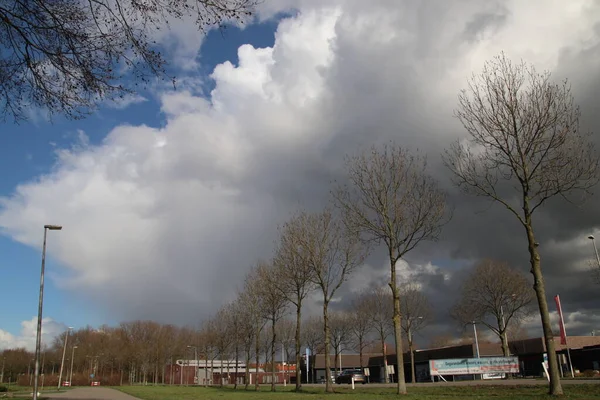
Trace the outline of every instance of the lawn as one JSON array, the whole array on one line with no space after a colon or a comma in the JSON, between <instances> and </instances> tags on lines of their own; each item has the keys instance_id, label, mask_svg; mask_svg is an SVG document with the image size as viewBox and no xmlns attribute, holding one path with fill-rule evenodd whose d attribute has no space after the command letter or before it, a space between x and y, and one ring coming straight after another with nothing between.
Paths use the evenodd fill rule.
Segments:
<instances>
[{"instance_id":1,"label":"lawn","mask_svg":"<svg viewBox=\"0 0 600 400\"><path fill-rule=\"evenodd\" d=\"M253 390L246 391L242 389L222 388L151 386L129 386L116 388L122 391L144 400L239 400L295 400L299 399L314 400L378 400L397 399L393 388L379 388L375 387L359 388L353 391L348 388L336 388L336 394L325 394L323 388L306 387L302 393L291 392L291 386L286 389L278 387L278 392L273 393L269 391L269 387L265 385L261 387L260 393ZM492 399L496 400L541 399L549 399L546 385L532 386L445 386L433 386L409 388L409 395L401 398L436 400L441 399ZM565 394L563 398L576 399L589 399L600 398L600 385L588 384L586 385L571 385L564 387Z\"/></svg>"}]
</instances>

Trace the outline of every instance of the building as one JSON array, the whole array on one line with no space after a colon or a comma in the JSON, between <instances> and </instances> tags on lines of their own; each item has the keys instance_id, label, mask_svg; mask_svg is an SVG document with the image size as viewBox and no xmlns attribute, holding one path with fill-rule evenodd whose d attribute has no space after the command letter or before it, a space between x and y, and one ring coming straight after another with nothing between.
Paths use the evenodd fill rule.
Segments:
<instances>
[{"instance_id":1,"label":"building","mask_svg":"<svg viewBox=\"0 0 600 400\"><path fill-rule=\"evenodd\" d=\"M177 360L175 364L167 365L165 374L167 383L177 385L226 385L236 383L240 385L245 385L246 369L247 367L244 361L228 360ZM270 384L272 380L272 373L264 370L260 364L258 369L253 365L248 366L249 378L249 383L253 384L258 380L262 384ZM277 371L275 375L275 383L295 382L295 370L277 365Z\"/></svg>"},{"instance_id":2,"label":"building","mask_svg":"<svg viewBox=\"0 0 600 400\"><path fill-rule=\"evenodd\" d=\"M429 361L434 360L459 358L475 358L477 354L476 344L464 344L438 348L420 349L414 351L416 382L426 382L432 380L429 371ZM544 374L542 365L546 349L543 337L522 340L510 341L509 346L511 355L519 357L520 375L524 377L540 377ZM567 338L574 372L582 372L600 369L600 336L572 336ZM376 354L364 354L362 362L357 354L342 354L342 369L367 367L370 382L384 382L384 361L382 353ZM560 337L555 337L557 357L563 377L570 375L570 368L568 360L567 346L560 344ZM314 370L310 373L312 381L323 382L326 376L323 353L314 356ZM498 357L503 355L500 343L479 343L479 351L480 357ZM394 374L389 376L391 382L397 382L397 358L395 354L386 355L388 366L393 366ZM403 356L405 378L406 382L411 382L410 355L407 351ZM454 380L474 379L474 375L454 376ZM334 361L334 355L330 355L332 370L339 367Z\"/></svg>"}]
</instances>

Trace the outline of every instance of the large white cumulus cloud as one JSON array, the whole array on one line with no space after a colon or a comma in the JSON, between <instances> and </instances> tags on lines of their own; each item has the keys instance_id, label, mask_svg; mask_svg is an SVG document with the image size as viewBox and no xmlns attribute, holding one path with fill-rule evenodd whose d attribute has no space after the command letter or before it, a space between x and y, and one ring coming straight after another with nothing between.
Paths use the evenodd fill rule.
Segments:
<instances>
[{"instance_id":1,"label":"large white cumulus cloud","mask_svg":"<svg viewBox=\"0 0 600 400\"><path fill-rule=\"evenodd\" d=\"M312 208L326 203L330 181L340 173L343 155L365 145L393 138L404 144L431 152L433 166L442 147L462 132L451 117L457 93L473 70L480 69L484 61L504 50L510 58L522 58L539 66L567 73L575 69L568 61L598 43L599 10L592 1L511 1L407 2L394 0L366 1L291 1L266 1L260 14L266 17L282 10L299 9L298 13L279 22L274 48L257 49L247 44L238 48L239 64L222 63L211 74L217 85L207 100L184 90L162 94L161 105L166 120L163 127L119 125L110 132L101 145L91 146L84 141L79 146L59 152L54 169L36 180L19 185L11 196L0 199L0 225L4 233L27 245L39 245L39 227L46 223L60 223L66 228L51 238L50 253L64 265L62 285L96 298L119 318L153 318L179 322L193 322L232 296L249 266L259 257L269 257L277 227L299 203ZM591 66L599 60L597 53L586 60ZM583 88L579 74L573 81Z\"/></svg>"}]
</instances>

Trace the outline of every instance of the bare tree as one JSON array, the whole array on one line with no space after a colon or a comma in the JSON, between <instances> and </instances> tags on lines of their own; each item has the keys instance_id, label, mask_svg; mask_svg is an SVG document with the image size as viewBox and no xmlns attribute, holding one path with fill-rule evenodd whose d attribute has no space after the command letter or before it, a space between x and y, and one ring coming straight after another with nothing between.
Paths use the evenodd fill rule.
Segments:
<instances>
[{"instance_id":1,"label":"bare tree","mask_svg":"<svg viewBox=\"0 0 600 400\"><path fill-rule=\"evenodd\" d=\"M363 369L363 355L365 348L371 344L371 341L368 339L370 334L373 330L373 326L371 322L371 312L368 291L361 291L352 299L351 304L350 318L351 320L351 332L355 349L359 352L360 364L360 368Z\"/></svg>"},{"instance_id":2,"label":"bare tree","mask_svg":"<svg viewBox=\"0 0 600 400\"><path fill-rule=\"evenodd\" d=\"M338 187L333 192L336 204L344 212L346 222L351 230L362 233L365 239L379 244L383 242L387 249L391 272L389 284L392 292L394 310L393 315L394 333L398 370L397 394L406 394L403 357L401 318L401 303L396 271L396 265L399 260L423 241L437 239L442 226L449 220L446 204L446 195L438 186L437 182L426 173L426 159L412 154L393 143L380 149L372 147L370 151L357 156L347 158L346 165L350 184Z\"/></svg>"},{"instance_id":3,"label":"bare tree","mask_svg":"<svg viewBox=\"0 0 600 400\"><path fill-rule=\"evenodd\" d=\"M283 357L282 361L286 361L289 364L295 364L295 343L296 323L290 319L286 318L282 318L276 325L278 344L282 344Z\"/></svg>"},{"instance_id":4,"label":"bare tree","mask_svg":"<svg viewBox=\"0 0 600 400\"><path fill-rule=\"evenodd\" d=\"M330 330L330 339L331 345L334 351L334 362L341 367L336 375L337 377L342 370L342 362L341 355L343 351L347 349L351 342L352 334L350 314L343 311L337 311L333 312L330 312L329 316ZM336 365L333 370L337 370Z\"/></svg>"},{"instance_id":5,"label":"bare tree","mask_svg":"<svg viewBox=\"0 0 600 400\"><path fill-rule=\"evenodd\" d=\"M385 287L377 287L370 290L367 294L366 301L370 310L370 320L379 340L381 353L382 351L384 366L384 382L389 383L389 377L387 371L387 354L386 341L393 330L392 315L393 317L393 306L391 292Z\"/></svg>"},{"instance_id":6,"label":"bare tree","mask_svg":"<svg viewBox=\"0 0 600 400\"><path fill-rule=\"evenodd\" d=\"M304 322L301 334L301 341L310 351L311 357L305 361L309 364L309 368L314 372L314 363L317 354L324 350L323 325L322 317L316 316L312 316ZM312 383L315 383L314 373L311 379ZM307 382L310 382L308 378L307 376Z\"/></svg>"},{"instance_id":7,"label":"bare tree","mask_svg":"<svg viewBox=\"0 0 600 400\"><path fill-rule=\"evenodd\" d=\"M201 345L202 353L204 354L205 364L205 369L211 371L206 375L205 386L212 385L214 374L214 361L219 354L217 350L218 333L214 318L203 321L200 331ZM210 370L208 367L208 361L210 361Z\"/></svg>"},{"instance_id":8,"label":"bare tree","mask_svg":"<svg viewBox=\"0 0 600 400\"><path fill-rule=\"evenodd\" d=\"M125 83L132 78L144 84L152 77L166 77L165 61L155 43L155 32L168 28L169 20L193 17L201 30L233 20L243 21L252 11L257 0L144 0L98 0L90 1L70 0L56 1L34 0L14 0L0 4L0 45L2 49L0 60L0 99L3 117L11 117L16 121L27 119L27 110L32 107L42 107L52 114L59 113L71 118L81 118L103 99L115 100L134 91Z\"/></svg>"},{"instance_id":9,"label":"bare tree","mask_svg":"<svg viewBox=\"0 0 600 400\"><path fill-rule=\"evenodd\" d=\"M411 367L411 378L412 384L416 382L414 355L414 339L413 335L423 329L432 318L433 310L428 298L415 284L410 284L405 286L401 290L401 295L402 301L401 305L402 311L402 329L406 335L409 348Z\"/></svg>"},{"instance_id":10,"label":"bare tree","mask_svg":"<svg viewBox=\"0 0 600 400\"><path fill-rule=\"evenodd\" d=\"M246 369L245 372L245 390L248 390L250 382L250 375L249 368L252 350L255 339L258 335L263 324L260 314L260 304L258 295L254 289L254 285L247 277L244 283L244 288L238 295L240 326L239 325L241 341L244 349ZM256 369L258 372L258 356L256 362ZM258 355L258 348L256 350Z\"/></svg>"},{"instance_id":11,"label":"bare tree","mask_svg":"<svg viewBox=\"0 0 600 400\"><path fill-rule=\"evenodd\" d=\"M534 312L533 306L535 298L535 292L524 275L504 262L487 259L480 262L462 285L461 290L461 296L450 313L453 317L463 324L468 324L475 321L486 326L497 335L501 341L504 356L510 356L510 351L508 346L507 331L508 327L512 322L519 323Z\"/></svg>"},{"instance_id":12,"label":"bare tree","mask_svg":"<svg viewBox=\"0 0 600 400\"><path fill-rule=\"evenodd\" d=\"M575 192L586 194L598 182L598 157L587 135L579 131L580 110L575 104L568 83L554 84L549 72L537 73L534 67L524 63L514 64L503 54L486 63L482 73L472 78L466 90L462 91L459 97L459 107L455 114L469 134L469 143L457 142L447 150L444 159L446 165L454 175L454 183L466 193L485 197L502 205L513 214L524 228L527 238L531 268L549 360L550 378L550 393L557 396L563 393L559 375L538 246L534 232L533 213L551 198L557 196L565 198Z\"/></svg>"},{"instance_id":13,"label":"bare tree","mask_svg":"<svg viewBox=\"0 0 600 400\"><path fill-rule=\"evenodd\" d=\"M331 369L329 356L330 338L330 329L328 313L329 304L334 295L351 274L364 260L367 254L366 247L362 246L358 236L346 228L341 220L335 216L331 210L327 209L322 212L310 214L303 211L297 215L299 228L298 241L304 260L314 271L313 280L322 293L323 303L323 325L326 378L326 392L332 392L333 388L330 381Z\"/></svg>"},{"instance_id":14,"label":"bare tree","mask_svg":"<svg viewBox=\"0 0 600 400\"><path fill-rule=\"evenodd\" d=\"M271 391L275 391L275 376L276 372L275 363L275 348L277 341L277 335L276 324L285 314L287 310L287 300L277 288L277 283L280 278L278 272L280 271L272 265L265 262L259 262L256 270L259 284L258 287L258 293L260 301L260 308L263 318L271 323L271 337L270 344L271 356L270 358L273 366L272 370Z\"/></svg>"},{"instance_id":15,"label":"bare tree","mask_svg":"<svg viewBox=\"0 0 600 400\"><path fill-rule=\"evenodd\" d=\"M262 286L261 276L258 274L259 268L257 264L249 272L246 276L244 283L244 297L248 303L248 310L254 332L253 336L255 343L255 359L257 378L260 362L261 337L266 321L264 317L263 299L262 298L264 288ZM255 390L258 391L260 384L258 379L255 379Z\"/></svg>"},{"instance_id":16,"label":"bare tree","mask_svg":"<svg viewBox=\"0 0 600 400\"><path fill-rule=\"evenodd\" d=\"M279 278L276 282L276 287L280 292L296 309L295 346L296 378L296 391L301 390L301 375L302 373L300 365L301 353L301 316L303 301L315 288L314 279L315 272L308 263L303 260L306 258L302 253L303 249L299 240L302 230L302 221L299 214L293 217L280 228L280 238L278 243L274 260L274 264L278 270L277 274Z\"/></svg>"}]
</instances>

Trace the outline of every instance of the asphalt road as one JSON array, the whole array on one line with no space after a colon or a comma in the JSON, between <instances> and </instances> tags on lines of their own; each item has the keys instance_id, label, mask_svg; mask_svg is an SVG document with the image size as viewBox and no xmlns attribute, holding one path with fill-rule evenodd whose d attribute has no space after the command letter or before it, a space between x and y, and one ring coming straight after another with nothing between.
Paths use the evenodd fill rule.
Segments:
<instances>
[{"instance_id":1,"label":"asphalt road","mask_svg":"<svg viewBox=\"0 0 600 400\"><path fill-rule=\"evenodd\" d=\"M81 388L75 388L65 392L47 394L48 397L53 400L63 399L82 400L140 400L137 398L114 389L99 387L83 387Z\"/></svg>"}]
</instances>

